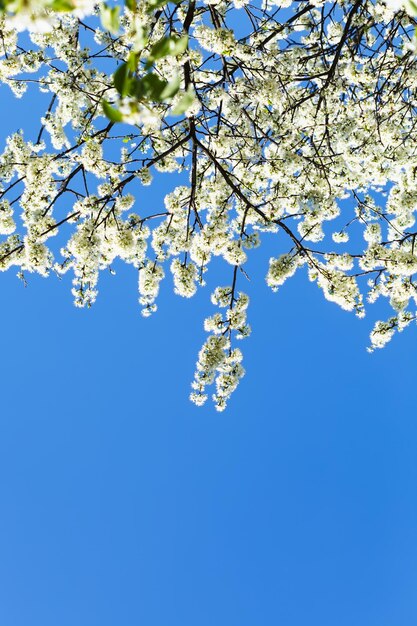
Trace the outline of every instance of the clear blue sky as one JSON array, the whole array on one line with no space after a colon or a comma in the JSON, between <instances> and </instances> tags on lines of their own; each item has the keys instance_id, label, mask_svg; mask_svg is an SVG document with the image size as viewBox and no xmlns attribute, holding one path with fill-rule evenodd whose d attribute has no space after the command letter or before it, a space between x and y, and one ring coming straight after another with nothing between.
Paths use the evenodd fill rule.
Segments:
<instances>
[{"instance_id":1,"label":"clear blue sky","mask_svg":"<svg viewBox=\"0 0 417 626\"><path fill-rule=\"evenodd\" d=\"M414 626L417 622L417 416L415 395L417 368L417 328L402 333L384 350L370 356L365 350L376 311L362 321L328 303L302 273L275 295L266 288L260 250L252 269L250 320L255 331L243 345L247 374L225 413L219 415L211 407L196 409L187 399L196 355L204 336L201 323L208 310L208 288L190 302L171 295L169 284L163 287L159 313L149 321L140 317L134 272L119 265L117 277L105 276L97 304L89 311L74 309L67 282L32 278L26 290L12 272L0 276L2 288L0 463L0 626L349 626ZM17 128L25 108L38 106L36 98L14 110Z\"/></svg>"}]
</instances>

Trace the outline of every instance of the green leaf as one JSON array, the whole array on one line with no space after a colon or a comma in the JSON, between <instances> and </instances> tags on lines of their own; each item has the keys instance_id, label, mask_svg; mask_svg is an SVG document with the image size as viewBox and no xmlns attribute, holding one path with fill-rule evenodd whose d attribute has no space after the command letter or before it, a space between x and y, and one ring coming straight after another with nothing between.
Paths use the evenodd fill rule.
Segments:
<instances>
[{"instance_id":1,"label":"green leaf","mask_svg":"<svg viewBox=\"0 0 417 626\"><path fill-rule=\"evenodd\" d=\"M105 115L110 121L115 122L121 122L123 119L123 117L119 110L118 110L110 105L106 100L102 100L102 105L103 111Z\"/></svg>"},{"instance_id":2,"label":"green leaf","mask_svg":"<svg viewBox=\"0 0 417 626\"><path fill-rule=\"evenodd\" d=\"M101 22L104 28L110 32L110 33L115 34L118 32L120 24L119 21L120 6L112 7L108 7L104 2L100 9ZM63 1L59 0L57 1Z\"/></svg>"},{"instance_id":3,"label":"green leaf","mask_svg":"<svg viewBox=\"0 0 417 626\"><path fill-rule=\"evenodd\" d=\"M149 36L148 35L148 31L147 27L141 26L137 26L134 34L132 37L133 50L138 51L142 51L147 44Z\"/></svg>"},{"instance_id":4,"label":"green leaf","mask_svg":"<svg viewBox=\"0 0 417 626\"><path fill-rule=\"evenodd\" d=\"M73 2L70 0L54 0L48 6L48 8L52 9L53 11L60 12L68 12L74 10L75 6Z\"/></svg>"},{"instance_id":5,"label":"green leaf","mask_svg":"<svg viewBox=\"0 0 417 626\"><path fill-rule=\"evenodd\" d=\"M164 37L154 44L151 49L148 62L162 58L170 54L171 46L169 37Z\"/></svg>"},{"instance_id":6,"label":"green leaf","mask_svg":"<svg viewBox=\"0 0 417 626\"><path fill-rule=\"evenodd\" d=\"M166 85L160 94L160 99L165 101L171 99L175 96L179 89L181 81L181 78L182 77L178 76L168 83L166 83Z\"/></svg>"},{"instance_id":7,"label":"green leaf","mask_svg":"<svg viewBox=\"0 0 417 626\"><path fill-rule=\"evenodd\" d=\"M144 91L144 95L151 100L161 101L161 95L163 91L167 85L167 82L160 79L154 74L148 73L140 81L142 85Z\"/></svg>"},{"instance_id":8,"label":"green leaf","mask_svg":"<svg viewBox=\"0 0 417 626\"><path fill-rule=\"evenodd\" d=\"M188 35L184 35L180 37L171 37L172 43L173 48L170 54L173 56L176 56L181 54L185 52L187 48L188 44Z\"/></svg>"},{"instance_id":9,"label":"green leaf","mask_svg":"<svg viewBox=\"0 0 417 626\"><path fill-rule=\"evenodd\" d=\"M138 100L142 100L145 96L146 95L145 90L146 92L145 87L143 83L143 79L140 79L132 78L130 82L129 89L129 95L133 96Z\"/></svg>"},{"instance_id":10,"label":"green leaf","mask_svg":"<svg viewBox=\"0 0 417 626\"><path fill-rule=\"evenodd\" d=\"M188 34L181 37L172 36L168 37L164 37L154 44L151 48L147 64L148 68L155 60L168 56L176 56L183 53L186 49L188 44Z\"/></svg>"},{"instance_id":11,"label":"green leaf","mask_svg":"<svg viewBox=\"0 0 417 626\"><path fill-rule=\"evenodd\" d=\"M188 110L193 103L195 98L194 90L191 88L186 91L182 96L177 104L172 111L172 115L181 115Z\"/></svg>"},{"instance_id":12,"label":"green leaf","mask_svg":"<svg viewBox=\"0 0 417 626\"><path fill-rule=\"evenodd\" d=\"M417 15L417 3L412 0L406 0L404 4L407 11L411 16L416 17Z\"/></svg>"},{"instance_id":13,"label":"green leaf","mask_svg":"<svg viewBox=\"0 0 417 626\"><path fill-rule=\"evenodd\" d=\"M135 52L131 52L128 58L126 63L128 68L131 72L136 72L138 63L139 56Z\"/></svg>"},{"instance_id":14,"label":"green leaf","mask_svg":"<svg viewBox=\"0 0 417 626\"><path fill-rule=\"evenodd\" d=\"M127 63L123 63L115 72L113 75L113 82L115 87L118 92L122 97L128 94L130 85L129 68Z\"/></svg>"},{"instance_id":15,"label":"green leaf","mask_svg":"<svg viewBox=\"0 0 417 626\"><path fill-rule=\"evenodd\" d=\"M135 12L137 8L137 4L136 0L125 0L125 5L130 11Z\"/></svg>"},{"instance_id":16,"label":"green leaf","mask_svg":"<svg viewBox=\"0 0 417 626\"><path fill-rule=\"evenodd\" d=\"M156 9L160 8L164 6L168 3L169 0L150 0L148 4L149 10L152 11Z\"/></svg>"},{"instance_id":17,"label":"green leaf","mask_svg":"<svg viewBox=\"0 0 417 626\"><path fill-rule=\"evenodd\" d=\"M149 73L140 79L132 79L129 94L135 97L139 100L143 100L145 98L151 100L160 100L160 95L166 86L168 82L160 80L155 74Z\"/></svg>"},{"instance_id":18,"label":"green leaf","mask_svg":"<svg viewBox=\"0 0 417 626\"><path fill-rule=\"evenodd\" d=\"M146 99L159 102L171 100L178 91L179 89L181 79L178 77L169 82L161 79L154 73L149 73L140 79L131 79L131 90L128 92L139 100Z\"/></svg>"}]
</instances>

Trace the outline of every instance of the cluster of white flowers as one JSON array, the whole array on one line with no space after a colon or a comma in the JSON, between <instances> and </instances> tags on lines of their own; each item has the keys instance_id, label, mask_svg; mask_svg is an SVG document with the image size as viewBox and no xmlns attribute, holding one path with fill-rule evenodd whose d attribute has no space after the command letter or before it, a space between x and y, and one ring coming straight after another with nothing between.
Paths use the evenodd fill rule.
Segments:
<instances>
[{"instance_id":1,"label":"cluster of white flowers","mask_svg":"<svg viewBox=\"0 0 417 626\"><path fill-rule=\"evenodd\" d=\"M2 200L0 203L0 234L5 235L9 235L16 230L16 226L15 222L13 218L13 210L8 200Z\"/></svg>"},{"instance_id":2,"label":"cluster of white flowers","mask_svg":"<svg viewBox=\"0 0 417 626\"><path fill-rule=\"evenodd\" d=\"M220 411L225 409L230 396L236 388L240 380L244 375L245 371L241 364L242 358L242 352L238 349L231 349L229 340L225 335L220 336L212 335L206 340L200 351L197 363L197 368L194 381L192 385L194 391L190 394L190 399L199 406L205 403L207 399L206 387L215 383L216 391L212 396L216 409Z\"/></svg>"},{"instance_id":3,"label":"cluster of white flowers","mask_svg":"<svg viewBox=\"0 0 417 626\"><path fill-rule=\"evenodd\" d=\"M224 410L230 396L236 388L245 371L241 364L243 356L239 349L232 349L231 344L232 335L239 339L249 336L251 330L246 320L247 308L249 304L249 297L244 293L235 294L233 286L217 287L212 295L212 302L219 307L226 309L224 313L217 313L205 320L205 330L211 334L200 351L195 379L192 384L193 390L190 397L197 405L203 404L207 398L206 387L215 383L216 391L212 396L216 409L220 411Z\"/></svg>"},{"instance_id":4,"label":"cluster of white flowers","mask_svg":"<svg viewBox=\"0 0 417 626\"><path fill-rule=\"evenodd\" d=\"M408 4L337 1L334 20L324 0L256 2L250 11L242 10L247 0L198 0L186 3L127 2L125 7L113 7L101 26L78 18L96 10L91 0L70 0L68 12L58 13L59 2L12 0L0 22L0 83L19 97L38 87L46 103L37 131L30 137L19 131L6 138L0 157L0 271L16 266L21 276L24 272L72 274L75 305L90 306L97 298L99 275L119 258L137 268L141 309L145 317L155 312L162 279L171 271L175 293L189 299L205 284L210 265L223 266L230 286L216 288L211 301L219 309L204 322L209 337L200 350L191 398L198 404L204 403L213 384L215 406L221 411L243 375L242 354L233 343L251 334L247 318L248 296L239 290L250 273L248 259L265 238L275 238L277 253L269 261L266 282L275 291L303 267L329 300L362 316L364 296L370 303L386 297L396 316L376 325L371 335L372 347L379 347L416 319L417 232L414 227L417 208L417 60L409 45L415 25L407 16ZM152 184L158 189L163 174L175 181L165 200L147 207L143 187ZM157 96L163 85L173 96ZM142 96L143 84L156 96ZM30 29L23 39L15 28Z\"/></svg>"},{"instance_id":5,"label":"cluster of white flowers","mask_svg":"<svg viewBox=\"0 0 417 626\"><path fill-rule=\"evenodd\" d=\"M391 318L385 322L379 321L375 324L373 331L371 333L371 347L367 349L371 352L378 348L382 348L390 341L394 334L395 330L402 331L412 322L416 320L416 316L408 312L403 312Z\"/></svg>"},{"instance_id":6,"label":"cluster of white flowers","mask_svg":"<svg viewBox=\"0 0 417 626\"><path fill-rule=\"evenodd\" d=\"M291 254L287 253L282 255L278 258L271 258L269 262L269 268L266 280L268 285L275 291L289 278L293 276L299 267L306 262L306 259L296 252Z\"/></svg>"},{"instance_id":7,"label":"cluster of white flowers","mask_svg":"<svg viewBox=\"0 0 417 626\"><path fill-rule=\"evenodd\" d=\"M14 29L18 31L28 30L32 32L44 33L52 31L54 28L59 26L59 12L63 11L68 12L77 17L81 18L92 13L97 3L96 0L55 0L11 0L5 2L6 14L6 24L9 29Z\"/></svg>"},{"instance_id":8,"label":"cluster of white flowers","mask_svg":"<svg viewBox=\"0 0 417 626\"><path fill-rule=\"evenodd\" d=\"M349 311L355 310L358 316L362 317L364 315L363 306L363 299L358 286L356 276L349 275L341 271L330 269L329 264L325 265L318 262L315 267L309 270L309 274L310 280L315 281L322 288L324 295L328 300L336 303L343 309Z\"/></svg>"},{"instance_id":9,"label":"cluster of white flowers","mask_svg":"<svg viewBox=\"0 0 417 626\"><path fill-rule=\"evenodd\" d=\"M144 307L142 314L146 317L156 310L155 301L159 292L160 283L164 277L164 271L162 266L156 262L152 263L148 262L139 272L139 291L140 297L139 301Z\"/></svg>"},{"instance_id":10,"label":"cluster of white flowers","mask_svg":"<svg viewBox=\"0 0 417 626\"><path fill-rule=\"evenodd\" d=\"M197 269L194 263L181 263L177 257L171 262L171 269L173 276L175 288L175 293L188 298L193 296L197 289L196 283Z\"/></svg>"}]
</instances>

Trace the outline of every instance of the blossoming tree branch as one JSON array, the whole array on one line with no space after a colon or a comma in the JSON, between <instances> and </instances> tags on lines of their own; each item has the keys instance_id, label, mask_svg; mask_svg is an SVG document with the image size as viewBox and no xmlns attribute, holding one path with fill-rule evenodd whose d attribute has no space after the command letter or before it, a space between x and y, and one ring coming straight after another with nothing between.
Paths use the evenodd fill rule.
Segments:
<instances>
[{"instance_id":1,"label":"blossoming tree branch","mask_svg":"<svg viewBox=\"0 0 417 626\"><path fill-rule=\"evenodd\" d=\"M126 4L96 4L90 0L2 0L0 21L0 79L19 99L36 86L44 94L46 106L35 136L26 136L24 129L8 137L0 158L0 270L18 267L18 276L72 273L75 305L90 306L96 299L99 274L119 258L138 269L139 299L145 317L155 312L160 282L171 273L176 294L190 299L203 284L214 256L224 261L224 279L211 295L214 312L204 321L208 336L199 354L190 399L202 405L211 392L216 408L222 410L244 373L238 341L249 335L246 259L266 237L276 239L277 255L265 261L266 283L275 291L298 271L305 271L329 300L362 317L365 303L386 297L394 311L389 319L378 322L371 333L371 347L378 348L416 319L417 231L414 224L417 205L417 69L414 38L416 5L412 2L291 0L126 0ZM169 171L172 188L161 207L141 205L139 189Z\"/></svg>"}]
</instances>

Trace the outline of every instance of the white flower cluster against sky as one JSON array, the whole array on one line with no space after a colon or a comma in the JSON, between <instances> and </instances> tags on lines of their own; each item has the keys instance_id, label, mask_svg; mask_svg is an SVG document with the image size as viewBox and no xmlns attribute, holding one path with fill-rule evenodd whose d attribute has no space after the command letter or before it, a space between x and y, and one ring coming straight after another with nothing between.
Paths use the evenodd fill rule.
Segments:
<instances>
[{"instance_id":1,"label":"white flower cluster against sky","mask_svg":"<svg viewBox=\"0 0 417 626\"><path fill-rule=\"evenodd\" d=\"M377 323L371 333L371 349L383 347L392 335L416 320L417 231L415 227L417 156L417 64L415 55L413 6L367 1L262 2L129 0L125 6L96 6L93 2L8 4L1 19L0 80L19 98L30 97L31 89L39 89L46 101L37 136L28 136L24 128L5 138L0 160L0 270L15 269L25 281L29 274L72 274L75 305L91 306L97 298L99 275L119 258L138 269L139 302L146 317L155 312L161 282L171 273L175 294L190 299L203 284L213 258L224 260L205 323L208 338L199 352L191 399L202 405L211 393L217 409L222 410L244 374L239 341L250 334L246 262L253 248L274 237L277 254L265 260L266 283L275 291L298 271L305 271L327 299L363 317L367 305L385 297L393 309L390 318ZM158 183L166 172L173 187L159 207L141 203L141 187Z\"/></svg>"}]
</instances>

